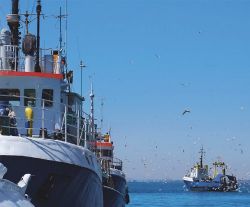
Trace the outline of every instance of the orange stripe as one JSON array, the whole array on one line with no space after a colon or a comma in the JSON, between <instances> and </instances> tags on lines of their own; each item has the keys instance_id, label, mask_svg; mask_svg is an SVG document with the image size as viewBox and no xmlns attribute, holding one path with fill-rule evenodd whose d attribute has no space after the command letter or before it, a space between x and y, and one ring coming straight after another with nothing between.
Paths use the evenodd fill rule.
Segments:
<instances>
[{"instance_id":1,"label":"orange stripe","mask_svg":"<svg viewBox=\"0 0 250 207\"><path fill-rule=\"evenodd\" d=\"M107 142L96 142L96 146L110 147L112 147L112 144Z\"/></svg>"},{"instance_id":2,"label":"orange stripe","mask_svg":"<svg viewBox=\"0 0 250 207\"><path fill-rule=\"evenodd\" d=\"M44 73L42 72L25 72L9 71L0 71L0 76L16 76L29 77L27 76L32 77L36 77L47 78L62 79L63 77L63 75L61 74Z\"/></svg>"}]
</instances>

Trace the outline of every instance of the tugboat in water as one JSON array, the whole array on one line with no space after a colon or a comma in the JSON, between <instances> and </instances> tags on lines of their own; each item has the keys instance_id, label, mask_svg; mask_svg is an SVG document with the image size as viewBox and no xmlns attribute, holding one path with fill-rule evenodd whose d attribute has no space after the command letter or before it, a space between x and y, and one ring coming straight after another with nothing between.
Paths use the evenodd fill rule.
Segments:
<instances>
[{"instance_id":1,"label":"tugboat in water","mask_svg":"<svg viewBox=\"0 0 250 207\"><path fill-rule=\"evenodd\" d=\"M204 151L202 146L200 152L201 156L200 157L200 162L195 165L194 166L188 174L183 177L183 180L187 188L192 191L224 191L222 192L236 191L238 188L237 180L235 176L231 175L227 175L226 172L227 167L225 163L223 162L215 162L213 163L214 171L213 176L209 175L208 165L204 165L203 162Z\"/></svg>"},{"instance_id":2,"label":"tugboat in water","mask_svg":"<svg viewBox=\"0 0 250 207\"><path fill-rule=\"evenodd\" d=\"M96 151L97 156L100 158L102 166L103 174L103 189L104 207L123 207L130 202L128 188L125 175L122 168L123 166L122 161L119 159L114 157L114 147L113 143L111 139L110 133L107 133L104 135L100 133L97 135L97 139L95 143Z\"/></svg>"},{"instance_id":3,"label":"tugboat in water","mask_svg":"<svg viewBox=\"0 0 250 207\"><path fill-rule=\"evenodd\" d=\"M36 207L81 207L103 207L102 172L101 165L91 144L95 141L93 118L89 119L83 111L83 104L84 98L79 94L72 92L73 72L67 69L66 57L62 54L63 48L52 49L40 48L40 27L41 1L37 0L37 32L36 36L28 32L29 14L25 13L26 35L21 39L19 29L20 23L19 0L12 0L12 13L7 16L8 29L2 29L0 33L0 161L8 170L4 178L16 184L26 172L33 176L27 187L27 193ZM22 39L22 53L19 47L19 40Z\"/></svg>"}]
</instances>

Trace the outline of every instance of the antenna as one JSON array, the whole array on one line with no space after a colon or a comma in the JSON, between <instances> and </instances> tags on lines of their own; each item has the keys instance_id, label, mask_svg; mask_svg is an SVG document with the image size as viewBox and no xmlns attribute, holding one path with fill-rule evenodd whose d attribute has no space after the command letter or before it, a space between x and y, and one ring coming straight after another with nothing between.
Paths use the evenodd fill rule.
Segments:
<instances>
[{"instance_id":1,"label":"antenna","mask_svg":"<svg viewBox=\"0 0 250 207\"><path fill-rule=\"evenodd\" d=\"M37 18L29 19L30 16L37 16L37 14L31 13L30 14L27 10L25 13L22 13L18 15L26 17L25 18L25 20L24 21L20 19L20 21L24 23L25 25L25 33L26 35L29 34L29 24Z\"/></svg>"},{"instance_id":2,"label":"antenna","mask_svg":"<svg viewBox=\"0 0 250 207\"><path fill-rule=\"evenodd\" d=\"M67 21L67 14L62 14L62 10L60 6L60 12L58 16L55 17L58 18L60 23L59 28L60 31L58 32L60 33L59 36L59 50L61 54L62 48L62 18L66 18Z\"/></svg>"},{"instance_id":3,"label":"antenna","mask_svg":"<svg viewBox=\"0 0 250 207\"><path fill-rule=\"evenodd\" d=\"M65 57L67 58L67 36L68 24L68 17L67 19L68 13L68 2L69 1L65 0L65 5L66 3L65 8L65 19L66 17L65 26ZM66 60L66 66L65 64L66 68L66 74L67 72L68 67L67 60L67 59Z\"/></svg>"},{"instance_id":4,"label":"antenna","mask_svg":"<svg viewBox=\"0 0 250 207\"><path fill-rule=\"evenodd\" d=\"M95 136L95 132L94 117L94 99L93 86L92 79L91 81L91 90L90 94L91 104L91 111L90 115L91 121L91 131L92 139L93 141Z\"/></svg>"},{"instance_id":5,"label":"antenna","mask_svg":"<svg viewBox=\"0 0 250 207\"><path fill-rule=\"evenodd\" d=\"M62 33L61 28L62 20L61 7L60 8L60 13L59 17L60 21L60 30L59 43L60 44L59 47L60 52L61 52L62 46Z\"/></svg>"},{"instance_id":6,"label":"antenna","mask_svg":"<svg viewBox=\"0 0 250 207\"><path fill-rule=\"evenodd\" d=\"M28 20L29 14L27 10L25 14L24 13L25 18L25 22L26 34L28 34L29 33L28 28L28 24L31 22Z\"/></svg>"},{"instance_id":7,"label":"antenna","mask_svg":"<svg viewBox=\"0 0 250 207\"><path fill-rule=\"evenodd\" d=\"M86 65L84 65L82 59L80 62L81 76L81 98L82 96L82 90L83 92L82 85L82 71L85 66L86 68Z\"/></svg>"},{"instance_id":8,"label":"antenna","mask_svg":"<svg viewBox=\"0 0 250 207\"><path fill-rule=\"evenodd\" d=\"M104 100L102 97L101 102L101 118L100 122L101 121L100 131L102 134L103 124L103 110L104 104Z\"/></svg>"}]
</instances>

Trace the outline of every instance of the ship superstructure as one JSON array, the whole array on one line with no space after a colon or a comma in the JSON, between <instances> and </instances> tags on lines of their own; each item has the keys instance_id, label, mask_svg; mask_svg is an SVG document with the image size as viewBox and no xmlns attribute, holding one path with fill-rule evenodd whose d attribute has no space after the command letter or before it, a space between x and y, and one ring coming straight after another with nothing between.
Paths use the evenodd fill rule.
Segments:
<instances>
[{"instance_id":1,"label":"ship superstructure","mask_svg":"<svg viewBox=\"0 0 250 207\"><path fill-rule=\"evenodd\" d=\"M83 104L84 98L78 94L71 91L70 87L73 77L73 71L69 71L65 68L66 60L59 49L44 50L40 49L39 21L41 10L41 2L37 0L37 32L36 36L28 32L22 39L22 52L19 45L19 35L18 28L20 24L18 10L19 0L12 0L12 14L8 15L7 19L10 30L2 29L0 33L0 161L9 169L4 178L16 183L25 172L33 175L27 190L33 204L38 207L74 206L103 207L102 176L102 172L100 163L96 156L93 148L94 136L91 136L93 128L92 123L83 111Z\"/></svg>"}]
</instances>

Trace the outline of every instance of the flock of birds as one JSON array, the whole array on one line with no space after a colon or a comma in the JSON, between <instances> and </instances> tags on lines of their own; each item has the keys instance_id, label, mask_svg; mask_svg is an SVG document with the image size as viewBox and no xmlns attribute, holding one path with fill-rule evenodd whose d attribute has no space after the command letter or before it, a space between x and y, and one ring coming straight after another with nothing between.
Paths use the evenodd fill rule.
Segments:
<instances>
[{"instance_id":1,"label":"flock of birds","mask_svg":"<svg viewBox=\"0 0 250 207\"><path fill-rule=\"evenodd\" d=\"M154 172L157 170L156 167L152 167L154 166L154 162L153 159L144 157L139 160L145 169L148 175L147 177L150 178L151 175L149 174ZM228 138L225 140L232 144L230 144L233 151L237 151L241 154L245 153L244 152L242 144L238 143L238 140L234 137L232 138ZM159 147L156 143L153 146L153 148L154 152L150 154L154 155L154 158L157 158L157 154L159 150L160 145ZM183 116L185 116L191 113L191 111L188 107L181 112L182 117ZM185 163L183 163L179 160L175 160L177 164L183 165ZM185 153L186 152L184 148L181 148L180 151L181 153ZM196 144L201 141L199 137L197 141L193 144ZM137 167L135 166L130 169L135 170L136 170ZM128 163L129 163L129 160L127 159L123 160ZM175 170L174 164L172 168L172 170ZM127 147L127 143L124 144L125 148ZM165 163L167 159L165 156L164 160ZM172 157L170 160L173 159ZM192 129L192 127L189 128ZM158 158L160 158L159 155ZM160 167L159 165L158 168ZM146 174L145 177L146 179ZM152 172L149 172L150 171Z\"/></svg>"}]
</instances>

